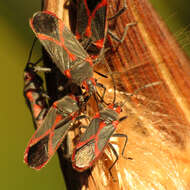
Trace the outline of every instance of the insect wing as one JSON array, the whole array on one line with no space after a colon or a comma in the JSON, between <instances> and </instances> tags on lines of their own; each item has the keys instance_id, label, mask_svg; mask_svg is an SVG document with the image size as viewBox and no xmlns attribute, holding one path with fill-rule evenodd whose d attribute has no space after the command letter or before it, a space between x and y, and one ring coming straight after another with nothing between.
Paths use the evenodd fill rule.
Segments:
<instances>
[{"instance_id":1,"label":"insect wing","mask_svg":"<svg viewBox=\"0 0 190 190\"><path fill-rule=\"evenodd\" d=\"M86 129L85 133L82 134L80 140L81 143L84 144L89 141L93 139L93 137L94 139L99 129L99 123L102 121L98 118L94 118L96 119L92 119L90 123L88 128Z\"/></svg>"},{"instance_id":2,"label":"insect wing","mask_svg":"<svg viewBox=\"0 0 190 190\"><path fill-rule=\"evenodd\" d=\"M96 156L100 156L97 154L100 154L104 149L108 143L110 138L113 134L116 129L118 123L117 121L119 118L119 114L111 108L106 108L101 111L100 112L100 117L102 122L99 125L99 131L97 135L97 147Z\"/></svg>"},{"instance_id":3,"label":"insect wing","mask_svg":"<svg viewBox=\"0 0 190 190\"><path fill-rule=\"evenodd\" d=\"M65 136L69 130L72 126L73 122L72 117L68 117L66 118L57 124L55 129L54 131L54 135L53 133L51 141L52 147L51 154L55 154L54 153L58 148L62 142Z\"/></svg>"},{"instance_id":4,"label":"insect wing","mask_svg":"<svg viewBox=\"0 0 190 190\"><path fill-rule=\"evenodd\" d=\"M78 39L82 41L83 46L85 47L88 45L84 42L89 43L89 39L91 43L90 46L89 44L88 50L90 50L96 47L98 49L104 48L103 47L105 39L105 37L107 25L106 19L107 13L107 0L98 0L94 1L90 0L78 0L77 3L77 16L76 35Z\"/></svg>"},{"instance_id":5,"label":"insect wing","mask_svg":"<svg viewBox=\"0 0 190 190\"><path fill-rule=\"evenodd\" d=\"M76 149L74 153L73 151L72 160L72 165L75 170L76 168L76 170L81 172L92 166L91 164L92 162L95 158L95 140L93 140L89 142L88 143L83 145L83 146L79 148L81 149Z\"/></svg>"},{"instance_id":6,"label":"insect wing","mask_svg":"<svg viewBox=\"0 0 190 190\"><path fill-rule=\"evenodd\" d=\"M74 116L79 109L76 100L74 100L68 96L67 96L62 99L54 103L54 104L50 109L44 120L41 127L36 130L36 131L29 142L29 144L27 148L26 149L24 158L25 162L26 163L31 167L35 169L40 169L49 161L56 151L60 145L68 131L72 125ZM67 107L61 107L64 106L67 105Z\"/></svg>"},{"instance_id":7,"label":"insect wing","mask_svg":"<svg viewBox=\"0 0 190 190\"><path fill-rule=\"evenodd\" d=\"M109 141L110 138L114 132L116 128L116 127L113 122L115 122L118 117L118 115L114 110L110 109L105 109L101 111L100 112L99 117L94 118L85 132L81 137L81 138L78 144L77 144L72 156L72 162L73 168L74 168L79 171L83 171L92 166L96 160L100 157Z\"/></svg>"},{"instance_id":8,"label":"insect wing","mask_svg":"<svg viewBox=\"0 0 190 190\"><path fill-rule=\"evenodd\" d=\"M104 122L101 122L99 126L104 125L104 127L96 133L95 137L87 141L79 148L75 150L74 151L72 158L72 160L73 168L74 168L79 171L83 171L93 166L94 162L100 157L103 152L103 151L108 143L110 138L115 130L114 126L111 124L106 125ZM88 127L89 128L93 127L92 126L92 125ZM87 134L85 131L85 135Z\"/></svg>"},{"instance_id":9,"label":"insect wing","mask_svg":"<svg viewBox=\"0 0 190 190\"><path fill-rule=\"evenodd\" d=\"M81 137L79 142L76 146L73 152L72 158L72 162L73 168L74 168L79 171L82 171L92 166L92 163L96 157L96 136L98 132L99 128L99 124L101 120L99 118L95 118L94 120L93 118L85 132Z\"/></svg>"},{"instance_id":10,"label":"insect wing","mask_svg":"<svg viewBox=\"0 0 190 190\"><path fill-rule=\"evenodd\" d=\"M115 130L114 126L112 125L114 124L109 123L111 124L106 124L103 122L99 125L104 125L98 134L97 137L98 141L97 139L96 150L96 156L98 157L102 152L108 143L110 138L113 134Z\"/></svg>"},{"instance_id":11,"label":"insect wing","mask_svg":"<svg viewBox=\"0 0 190 190\"><path fill-rule=\"evenodd\" d=\"M62 73L66 70L71 68L77 61L85 61L88 56L87 52L84 49L69 29L68 30L61 19L60 19L54 14L48 11L41 11L43 12L39 12L35 13L30 21L30 25L33 31L53 60Z\"/></svg>"},{"instance_id":12,"label":"insect wing","mask_svg":"<svg viewBox=\"0 0 190 190\"><path fill-rule=\"evenodd\" d=\"M56 109L51 107L43 122L41 127L38 128L32 137L25 151L24 158L25 163L31 167L35 169L39 169L48 162L49 158L48 148L48 144L51 132L52 123L56 120Z\"/></svg>"}]
</instances>

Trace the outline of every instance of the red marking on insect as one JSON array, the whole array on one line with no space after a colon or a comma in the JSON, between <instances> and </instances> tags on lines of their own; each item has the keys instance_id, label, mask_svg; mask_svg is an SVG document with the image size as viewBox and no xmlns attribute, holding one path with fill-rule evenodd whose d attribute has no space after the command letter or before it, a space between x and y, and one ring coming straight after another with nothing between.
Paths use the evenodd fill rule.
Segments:
<instances>
[{"instance_id":1,"label":"red marking on insect","mask_svg":"<svg viewBox=\"0 0 190 190\"><path fill-rule=\"evenodd\" d=\"M36 119L39 115L42 109L42 107L36 104L34 104L34 116Z\"/></svg>"},{"instance_id":2,"label":"red marking on insect","mask_svg":"<svg viewBox=\"0 0 190 190\"><path fill-rule=\"evenodd\" d=\"M29 144L26 149L25 151L24 158L25 163L29 164L28 163L28 155L31 147L39 142L45 137L49 134L48 149L48 156L52 156L53 152L52 143L52 138L54 134L54 129L56 126L57 122L58 122L63 118L59 116L57 116L53 126L42 135L40 137L36 138L36 133L37 135L38 131L36 131L29 142ZM38 170L42 168L49 160L48 158L47 160L38 166L32 167L37 170Z\"/></svg>"},{"instance_id":3,"label":"red marking on insect","mask_svg":"<svg viewBox=\"0 0 190 190\"><path fill-rule=\"evenodd\" d=\"M24 159L25 163L34 169L38 170L42 168L51 158L54 154L62 142L69 129L72 127L73 121L74 120L75 120L79 113L79 109L78 104L74 95L69 95L71 96L66 96L63 98L55 102L54 103L50 108L41 126L36 130L34 134L30 140L25 152Z\"/></svg>"},{"instance_id":4,"label":"red marking on insect","mask_svg":"<svg viewBox=\"0 0 190 190\"><path fill-rule=\"evenodd\" d=\"M79 33L77 31L75 34L76 39L79 40L81 37Z\"/></svg>"},{"instance_id":5,"label":"red marking on insect","mask_svg":"<svg viewBox=\"0 0 190 190\"><path fill-rule=\"evenodd\" d=\"M93 118L99 118L100 117L100 113L98 111L94 116Z\"/></svg>"},{"instance_id":6,"label":"red marking on insect","mask_svg":"<svg viewBox=\"0 0 190 190\"><path fill-rule=\"evenodd\" d=\"M87 92L89 92L89 83L88 85L87 80L86 80L82 82L82 86L86 89ZM88 80L92 82L93 86L96 86L96 82L94 78L89 78Z\"/></svg>"},{"instance_id":7,"label":"red marking on insect","mask_svg":"<svg viewBox=\"0 0 190 190\"><path fill-rule=\"evenodd\" d=\"M113 121L112 124L115 128L116 129L119 123L119 121L117 120L115 121Z\"/></svg>"},{"instance_id":8,"label":"red marking on insect","mask_svg":"<svg viewBox=\"0 0 190 190\"><path fill-rule=\"evenodd\" d=\"M67 76L70 80L72 78L71 74L69 69L68 69L64 71L65 76Z\"/></svg>"},{"instance_id":9,"label":"red marking on insect","mask_svg":"<svg viewBox=\"0 0 190 190\"><path fill-rule=\"evenodd\" d=\"M122 111L120 106L119 106L114 109L117 113L120 113Z\"/></svg>"},{"instance_id":10,"label":"red marking on insect","mask_svg":"<svg viewBox=\"0 0 190 190\"><path fill-rule=\"evenodd\" d=\"M91 67L93 67L93 60L88 54L82 46L77 40L75 36L72 34L70 30L66 28L62 20L57 17L51 16L55 14L49 14L49 12L43 11L42 12L38 12L34 14L33 18L30 20L30 24L33 31L52 58L52 59L63 74L64 74L76 84L81 86L82 85L88 89L94 91L94 89L92 86L96 82L89 82L90 78L93 77L93 72ZM83 75L83 71L82 66L87 71L86 75ZM46 24L48 26L43 26Z\"/></svg>"},{"instance_id":11,"label":"red marking on insect","mask_svg":"<svg viewBox=\"0 0 190 190\"><path fill-rule=\"evenodd\" d=\"M76 56L74 55L65 47L64 42L64 38L60 36L61 40L61 42L55 39L44 34L37 34L37 37L41 40L48 40L55 43L56 44L62 47L67 53L72 61L75 61L76 60Z\"/></svg>"},{"instance_id":12,"label":"red marking on insect","mask_svg":"<svg viewBox=\"0 0 190 190\"><path fill-rule=\"evenodd\" d=\"M100 49L104 47L104 40L106 39L101 39L99 40L95 42L94 41L94 45L96 45L96 47L100 48Z\"/></svg>"},{"instance_id":13,"label":"red marking on insect","mask_svg":"<svg viewBox=\"0 0 190 190\"><path fill-rule=\"evenodd\" d=\"M43 11L43 12L53 16L57 18L58 19L59 19L56 14L47 10Z\"/></svg>"},{"instance_id":14,"label":"red marking on insect","mask_svg":"<svg viewBox=\"0 0 190 190\"><path fill-rule=\"evenodd\" d=\"M95 139L95 135L93 135L86 141L80 142L77 144L75 148L79 148L86 144L87 141L90 142L94 137Z\"/></svg>"},{"instance_id":15,"label":"red marking on insect","mask_svg":"<svg viewBox=\"0 0 190 190\"><path fill-rule=\"evenodd\" d=\"M120 106L115 106L114 104L110 104L108 107L108 108L113 110L118 113L120 113L122 111Z\"/></svg>"},{"instance_id":16,"label":"red marking on insect","mask_svg":"<svg viewBox=\"0 0 190 190\"><path fill-rule=\"evenodd\" d=\"M72 61L76 60L76 56L74 55L65 47L64 43L64 39L62 35L64 27L64 25L62 21L54 14L48 11L43 11L43 13L49 14L57 18L58 19L59 27L59 35L60 41L57 40L44 34L40 33L41 34L36 34L37 37L41 40L48 40L55 43L56 44L62 47L67 53ZM34 32L35 30L35 29L32 23L33 21L33 19L30 19L30 26L33 30Z\"/></svg>"},{"instance_id":17,"label":"red marking on insect","mask_svg":"<svg viewBox=\"0 0 190 190\"><path fill-rule=\"evenodd\" d=\"M55 39L44 34L40 34L42 33L38 34L37 33L37 37L42 40L48 40L55 43L56 44L64 48L66 47L64 46L63 45L60 41L59 41Z\"/></svg>"},{"instance_id":18,"label":"red marking on insect","mask_svg":"<svg viewBox=\"0 0 190 190\"><path fill-rule=\"evenodd\" d=\"M26 94L27 98L32 102L33 102L33 95L31 91L28 91Z\"/></svg>"},{"instance_id":19,"label":"red marking on insect","mask_svg":"<svg viewBox=\"0 0 190 190\"><path fill-rule=\"evenodd\" d=\"M87 90L85 91L89 91L89 88L86 80L82 82L82 86Z\"/></svg>"},{"instance_id":20,"label":"red marking on insect","mask_svg":"<svg viewBox=\"0 0 190 190\"><path fill-rule=\"evenodd\" d=\"M96 13L96 11L102 7L107 5L107 0L102 0L101 3L99 3L93 11L91 14L90 11L88 7L87 0L84 0L85 6L87 12L88 18L88 25L86 29L85 34L87 37L91 37L92 34L91 29L91 24L92 20L94 17Z\"/></svg>"},{"instance_id":21,"label":"red marking on insect","mask_svg":"<svg viewBox=\"0 0 190 190\"><path fill-rule=\"evenodd\" d=\"M34 118L37 118L40 113L42 109L42 107L41 106L36 104L35 100L34 100L32 91L28 91L26 94L26 96L28 99L33 105Z\"/></svg>"},{"instance_id":22,"label":"red marking on insect","mask_svg":"<svg viewBox=\"0 0 190 190\"><path fill-rule=\"evenodd\" d=\"M69 97L73 100L77 102L78 102L78 98L72 94L70 94Z\"/></svg>"},{"instance_id":23,"label":"red marking on insect","mask_svg":"<svg viewBox=\"0 0 190 190\"><path fill-rule=\"evenodd\" d=\"M101 122L100 122L98 130L95 136L95 155L96 157L99 153L100 155L100 151L98 147L99 135L101 131L107 124L103 121Z\"/></svg>"},{"instance_id":24,"label":"red marking on insect","mask_svg":"<svg viewBox=\"0 0 190 190\"><path fill-rule=\"evenodd\" d=\"M90 55L91 59L93 60L97 59L98 55Z\"/></svg>"},{"instance_id":25,"label":"red marking on insect","mask_svg":"<svg viewBox=\"0 0 190 190\"><path fill-rule=\"evenodd\" d=\"M49 137L48 148L49 146L48 150L48 154L49 156L53 154L54 152L52 145L53 144L52 139L54 135L54 130L57 124L58 123L64 118L60 115L59 114L56 118L52 127L51 130Z\"/></svg>"},{"instance_id":26,"label":"red marking on insect","mask_svg":"<svg viewBox=\"0 0 190 190\"><path fill-rule=\"evenodd\" d=\"M57 108L57 102L54 102L52 106L53 108Z\"/></svg>"},{"instance_id":27,"label":"red marking on insect","mask_svg":"<svg viewBox=\"0 0 190 190\"><path fill-rule=\"evenodd\" d=\"M89 80L91 80L93 85L96 86L96 82L94 78L90 78Z\"/></svg>"},{"instance_id":28,"label":"red marking on insect","mask_svg":"<svg viewBox=\"0 0 190 190\"><path fill-rule=\"evenodd\" d=\"M93 62L91 57L88 57L84 60L88 62L89 62L90 65L93 66Z\"/></svg>"},{"instance_id":29,"label":"red marking on insect","mask_svg":"<svg viewBox=\"0 0 190 190\"><path fill-rule=\"evenodd\" d=\"M34 122L35 128L38 128L42 122L45 116L47 108L46 99L42 94L43 94L44 90L43 85L43 81L41 77L34 71L34 65L36 64L31 63L30 60L31 56L30 56L28 61L24 70L24 94L26 101L28 107L30 111ZM30 51L30 55L32 54Z\"/></svg>"},{"instance_id":30,"label":"red marking on insect","mask_svg":"<svg viewBox=\"0 0 190 190\"><path fill-rule=\"evenodd\" d=\"M91 37L92 33L91 31L91 27L89 25L88 27L87 25L85 34L87 37Z\"/></svg>"},{"instance_id":31,"label":"red marking on insect","mask_svg":"<svg viewBox=\"0 0 190 190\"><path fill-rule=\"evenodd\" d=\"M76 60L76 56L74 55L65 47L64 42L65 41L63 35L62 34L64 29L64 25L62 21L57 17L59 25L59 36L62 43L62 46L65 50L69 56L72 61L75 61Z\"/></svg>"}]
</instances>

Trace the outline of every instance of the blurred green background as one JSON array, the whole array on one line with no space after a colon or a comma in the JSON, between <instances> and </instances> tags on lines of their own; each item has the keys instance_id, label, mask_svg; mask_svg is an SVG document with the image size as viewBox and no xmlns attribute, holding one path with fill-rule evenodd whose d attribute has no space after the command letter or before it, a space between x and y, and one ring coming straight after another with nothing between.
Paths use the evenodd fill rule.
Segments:
<instances>
[{"instance_id":1,"label":"blurred green background","mask_svg":"<svg viewBox=\"0 0 190 190\"><path fill-rule=\"evenodd\" d=\"M18 1L10 0L1 0L0 7L0 59L1 63L0 74L0 85L1 89L0 98L0 117L1 131L0 142L1 148L0 171L0 177L1 181L0 185L1 189L6 190L15 189L40 190L44 189L48 190L52 189L63 190L65 186L58 163L57 156L55 156L47 166L40 171L35 171L27 167L23 162L23 154L29 139L34 131L30 114L25 104L22 92L23 90L23 71L32 42L33 38L33 34L28 25L28 19L32 14L40 9L40 0L27 1L23 0ZM176 37L190 56L189 35L188 28L190 21L189 0L151 0L155 8L159 10L160 14Z\"/></svg>"}]
</instances>

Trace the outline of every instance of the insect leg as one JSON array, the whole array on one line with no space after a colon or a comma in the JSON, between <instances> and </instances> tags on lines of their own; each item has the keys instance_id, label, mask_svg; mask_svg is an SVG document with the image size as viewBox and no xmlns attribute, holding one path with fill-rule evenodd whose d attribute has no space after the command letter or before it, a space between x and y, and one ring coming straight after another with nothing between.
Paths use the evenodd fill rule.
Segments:
<instances>
[{"instance_id":1,"label":"insect leg","mask_svg":"<svg viewBox=\"0 0 190 190\"><path fill-rule=\"evenodd\" d=\"M76 120L86 119L90 120L89 116L85 115L81 115L77 117Z\"/></svg>"},{"instance_id":2,"label":"insect leg","mask_svg":"<svg viewBox=\"0 0 190 190\"><path fill-rule=\"evenodd\" d=\"M108 144L116 158L115 160L109 169L109 172L114 181L116 180L114 179L111 171L111 170L116 163L119 157L115 149L112 144L108 143Z\"/></svg>"},{"instance_id":3,"label":"insect leg","mask_svg":"<svg viewBox=\"0 0 190 190\"><path fill-rule=\"evenodd\" d=\"M42 60L43 62L43 57L41 57L34 63L33 63L30 61L31 59L34 47L37 40L36 36L33 41L33 43L29 53L27 64L25 68L25 70L30 69L31 69L35 72L42 71L46 72L50 72L52 70L49 68L44 68L36 65L38 65Z\"/></svg>"},{"instance_id":4,"label":"insect leg","mask_svg":"<svg viewBox=\"0 0 190 190\"><path fill-rule=\"evenodd\" d=\"M124 40L127 34L128 30L129 27L132 26L136 25L138 23L134 22L132 23L130 23L126 25L123 33L121 38L120 40L118 36L117 36L108 29L108 34L116 41L120 43L122 43Z\"/></svg>"},{"instance_id":5,"label":"insect leg","mask_svg":"<svg viewBox=\"0 0 190 190\"><path fill-rule=\"evenodd\" d=\"M122 150L122 155L125 159L127 157L124 156L124 152L128 141L128 136L124 134L113 134L113 137L124 137L125 138L125 142Z\"/></svg>"},{"instance_id":6,"label":"insect leg","mask_svg":"<svg viewBox=\"0 0 190 190\"><path fill-rule=\"evenodd\" d=\"M101 76L105 78L107 78L109 77L99 72L94 70L94 72Z\"/></svg>"},{"instance_id":7,"label":"insect leg","mask_svg":"<svg viewBox=\"0 0 190 190\"><path fill-rule=\"evenodd\" d=\"M43 72L51 72L51 69L49 68L44 67L40 66L37 65L43 60L43 57L42 57L38 59L35 63L27 62L27 64L26 68L30 68L35 72L40 72L38 71Z\"/></svg>"},{"instance_id":8,"label":"insect leg","mask_svg":"<svg viewBox=\"0 0 190 190\"><path fill-rule=\"evenodd\" d=\"M120 10L116 11L118 12L114 14L114 15L107 19L107 20L111 20L116 18L125 12L127 8L127 5L126 0L123 0L123 6Z\"/></svg>"},{"instance_id":9,"label":"insect leg","mask_svg":"<svg viewBox=\"0 0 190 190\"><path fill-rule=\"evenodd\" d=\"M35 72L51 72L52 71L51 68L48 68L40 66L35 66L34 69Z\"/></svg>"},{"instance_id":10,"label":"insect leg","mask_svg":"<svg viewBox=\"0 0 190 190\"><path fill-rule=\"evenodd\" d=\"M99 93L97 93L101 100L104 102L104 98L106 90L106 88L103 84L99 83L96 83L96 87L97 86L103 89L103 92L101 96Z\"/></svg>"}]
</instances>

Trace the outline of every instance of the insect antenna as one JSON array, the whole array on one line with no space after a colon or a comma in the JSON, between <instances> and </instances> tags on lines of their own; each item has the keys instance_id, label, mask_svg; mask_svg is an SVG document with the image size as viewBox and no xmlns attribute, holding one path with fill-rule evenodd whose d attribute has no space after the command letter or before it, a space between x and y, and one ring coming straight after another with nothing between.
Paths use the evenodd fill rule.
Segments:
<instances>
[{"instance_id":1,"label":"insect antenna","mask_svg":"<svg viewBox=\"0 0 190 190\"><path fill-rule=\"evenodd\" d=\"M94 72L102 77L107 78L108 78L108 76L103 74L99 72L94 70Z\"/></svg>"},{"instance_id":2,"label":"insect antenna","mask_svg":"<svg viewBox=\"0 0 190 190\"><path fill-rule=\"evenodd\" d=\"M116 90L117 92L116 87L116 83L113 77L113 76L115 73L111 71L110 66L106 63L104 63L108 71L108 73L104 74L101 73L97 71L93 71L96 73L101 76L100 77L100 78L97 78L96 81L97 81L101 78L104 77L104 78L108 78L108 76L110 76L112 80L113 84L114 91L113 100L113 104L115 104L116 100ZM105 90L104 93L102 96L97 92L98 97L100 98L101 102L103 102L107 105L108 105L110 104L105 102L103 96L104 98ZM100 87L100 84L102 85L103 88L103 85L101 83L97 83L99 84Z\"/></svg>"},{"instance_id":3,"label":"insect antenna","mask_svg":"<svg viewBox=\"0 0 190 190\"><path fill-rule=\"evenodd\" d=\"M30 67L30 66L36 71L38 70L35 70L35 66L43 60L43 58L41 57L34 63L31 62L31 59L34 47L37 40L37 39L35 36L34 38L31 49L30 50L27 62L27 67L26 68Z\"/></svg>"},{"instance_id":4,"label":"insect antenna","mask_svg":"<svg viewBox=\"0 0 190 190\"><path fill-rule=\"evenodd\" d=\"M31 49L30 50L28 58L27 63L29 63L31 59L34 47L37 40L37 38L35 36L34 38Z\"/></svg>"},{"instance_id":5,"label":"insect antenna","mask_svg":"<svg viewBox=\"0 0 190 190\"><path fill-rule=\"evenodd\" d=\"M114 92L113 97L113 106L115 104L116 100L116 91L117 91L116 87L116 83L113 76L114 73L111 71L110 67L106 62L105 64L108 71L109 76L110 74L111 80L112 78Z\"/></svg>"},{"instance_id":6,"label":"insect antenna","mask_svg":"<svg viewBox=\"0 0 190 190\"><path fill-rule=\"evenodd\" d=\"M140 91L147 88L161 84L161 81L157 81L155 82L149 83L140 88L138 88L138 89L134 91L135 92L129 95L126 93L121 92L123 93L122 94L128 97L131 97L135 95ZM123 102L121 106L122 108L128 100L127 100Z\"/></svg>"}]
</instances>

